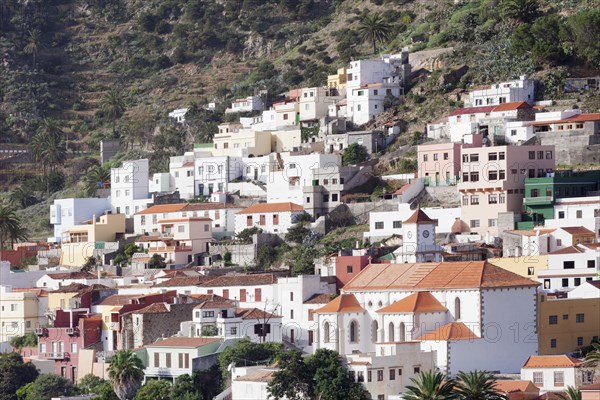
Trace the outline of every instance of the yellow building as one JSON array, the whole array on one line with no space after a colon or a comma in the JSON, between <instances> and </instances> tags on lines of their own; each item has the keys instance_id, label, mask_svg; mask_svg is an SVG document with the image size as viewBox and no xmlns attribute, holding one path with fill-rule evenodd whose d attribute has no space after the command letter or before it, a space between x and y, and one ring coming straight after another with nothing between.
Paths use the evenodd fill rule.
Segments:
<instances>
[{"instance_id":1,"label":"yellow building","mask_svg":"<svg viewBox=\"0 0 600 400\"><path fill-rule=\"evenodd\" d=\"M591 295L588 294L590 288L600 288L600 281L587 282L567 294L570 296L566 298L549 297L547 293L539 293L538 298L538 340L539 344L538 351L539 355L548 355L563 354L575 351L590 344L593 339L598 339L600 335L600 298L597 291Z\"/></svg>"},{"instance_id":2,"label":"yellow building","mask_svg":"<svg viewBox=\"0 0 600 400\"><path fill-rule=\"evenodd\" d=\"M343 67L338 69L336 74L328 76L328 80L327 87L331 89L342 89L346 87L347 77L347 68Z\"/></svg>"},{"instance_id":3,"label":"yellow building","mask_svg":"<svg viewBox=\"0 0 600 400\"><path fill-rule=\"evenodd\" d=\"M67 231L63 233L62 242L62 253L60 261L61 265L74 266L82 266L85 262L87 258L93 255L94 250L99 242L115 242L122 238L125 232L125 214L106 214L97 219L94 215L90 224L74 225Z\"/></svg>"},{"instance_id":4,"label":"yellow building","mask_svg":"<svg viewBox=\"0 0 600 400\"><path fill-rule=\"evenodd\" d=\"M34 331L37 327L42 326L47 322L46 313L48 302L47 291L40 289L11 289L4 286L0 286L0 353L9 350L8 343L15 336L20 336Z\"/></svg>"},{"instance_id":5,"label":"yellow building","mask_svg":"<svg viewBox=\"0 0 600 400\"><path fill-rule=\"evenodd\" d=\"M513 257L493 258L486 260L490 263L509 271L533 280L539 280L537 275L539 271L543 271L548 269L548 257L544 255L545 256L527 256Z\"/></svg>"}]
</instances>

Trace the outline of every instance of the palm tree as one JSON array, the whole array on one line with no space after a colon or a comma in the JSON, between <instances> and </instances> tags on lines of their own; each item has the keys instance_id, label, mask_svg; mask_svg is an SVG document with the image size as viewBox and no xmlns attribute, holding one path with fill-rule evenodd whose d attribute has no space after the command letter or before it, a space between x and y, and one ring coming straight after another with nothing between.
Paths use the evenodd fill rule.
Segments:
<instances>
[{"instance_id":1,"label":"palm tree","mask_svg":"<svg viewBox=\"0 0 600 400\"><path fill-rule=\"evenodd\" d=\"M383 42L389 38L392 32L392 28L390 24L386 23L379 14L368 14L361 19L358 31L362 38L371 42L373 47L373 53L376 53L377 42Z\"/></svg>"},{"instance_id":2,"label":"palm tree","mask_svg":"<svg viewBox=\"0 0 600 400\"><path fill-rule=\"evenodd\" d=\"M50 119L44 119L38 128L36 135L32 139L29 146L34 160L41 164L45 173L48 168L52 171L56 170L56 166L62 164L66 159L66 149L64 137L64 133L56 120Z\"/></svg>"},{"instance_id":3,"label":"palm tree","mask_svg":"<svg viewBox=\"0 0 600 400\"><path fill-rule=\"evenodd\" d=\"M455 386L453 382L447 379L446 375L439 372L425 371L420 373L416 378L411 378L412 385L408 385L406 388L407 390L403 396L404 399L409 400L437 400L456 399L457 395L454 391Z\"/></svg>"},{"instance_id":4,"label":"palm tree","mask_svg":"<svg viewBox=\"0 0 600 400\"><path fill-rule=\"evenodd\" d=\"M11 242L15 240L19 240L23 233L23 228L19 219L15 212L12 208L6 206L0 205L0 260L2 260L4 245L5 240L10 240Z\"/></svg>"},{"instance_id":5,"label":"palm tree","mask_svg":"<svg viewBox=\"0 0 600 400\"><path fill-rule=\"evenodd\" d=\"M584 366L595 366L600 364L600 342L595 342L591 344L592 349L586 354L584 362Z\"/></svg>"},{"instance_id":6,"label":"palm tree","mask_svg":"<svg viewBox=\"0 0 600 400\"><path fill-rule=\"evenodd\" d=\"M108 370L109 377L114 391L120 400L132 400L139 389L144 375L144 366L141 360L131 350L123 350L118 352L111 358Z\"/></svg>"},{"instance_id":7,"label":"palm tree","mask_svg":"<svg viewBox=\"0 0 600 400\"><path fill-rule=\"evenodd\" d=\"M501 4L501 9L506 17L523 22L528 22L533 20L538 13L538 5L537 0L503 0Z\"/></svg>"},{"instance_id":8,"label":"palm tree","mask_svg":"<svg viewBox=\"0 0 600 400\"><path fill-rule=\"evenodd\" d=\"M106 182L110 182L111 175L110 168L106 165L97 165L90 169L84 178L85 187L85 191L87 196L93 196L99 186Z\"/></svg>"},{"instance_id":9,"label":"palm tree","mask_svg":"<svg viewBox=\"0 0 600 400\"><path fill-rule=\"evenodd\" d=\"M507 398L496 390L496 379L487 371L476 371L470 372L458 372L458 381L456 384L456 392L460 400L502 400Z\"/></svg>"},{"instance_id":10,"label":"palm tree","mask_svg":"<svg viewBox=\"0 0 600 400\"><path fill-rule=\"evenodd\" d=\"M561 400L581 400L582 398L581 391L576 388L572 386L569 386L566 391L565 393L556 394L557 397Z\"/></svg>"},{"instance_id":11,"label":"palm tree","mask_svg":"<svg viewBox=\"0 0 600 400\"><path fill-rule=\"evenodd\" d=\"M105 95L102 100L101 107L102 111L111 118L112 124L113 138L117 138L116 131L116 122L124 113L126 108L126 104L124 99L120 91L117 87L112 87Z\"/></svg>"},{"instance_id":12,"label":"palm tree","mask_svg":"<svg viewBox=\"0 0 600 400\"><path fill-rule=\"evenodd\" d=\"M33 67L36 68L36 57L39 51L43 46L41 39L41 32L37 29L33 29L28 32L28 44L24 47L23 51L27 54L31 54L33 61Z\"/></svg>"},{"instance_id":13,"label":"palm tree","mask_svg":"<svg viewBox=\"0 0 600 400\"><path fill-rule=\"evenodd\" d=\"M23 208L25 208L36 203L36 199L33 195L30 187L23 185L21 185L12 192L9 197L10 202L14 205Z\"/></svg>"}]
</instances>

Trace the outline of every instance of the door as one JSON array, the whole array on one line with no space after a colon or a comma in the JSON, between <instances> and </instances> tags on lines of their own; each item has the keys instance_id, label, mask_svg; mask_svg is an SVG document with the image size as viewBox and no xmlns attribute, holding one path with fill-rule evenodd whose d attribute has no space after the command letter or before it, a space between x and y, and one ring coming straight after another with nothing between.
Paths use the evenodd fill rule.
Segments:
<instances>
[{"instance_id":1,"label":"door","mask_svg":"<svg viewBox=\"0 0 600 400\"><path fill-rule=\"evenodd\" d=\"M295 333L294 329L291 329L290 332L290 341L292 344L295 343Z\"/></svg>"},{"instance_id":2,"label":"door","mask_svg":"<svg viewBox=\"0 0 600 400\"><path fill-rule=\"evenodd\" d=\"M258 168L254 168L254 180L258 180Z\"/></svg>"},{"instance_id":3,"label":"door","mask_svg":"<svg viewBox=\"0 0 600 400\"><path fill-rule=\"evenodd\" d=\"M436 186L439 186L440 180L440 176L439 172L436 172L436 177L435 175L436 182Z\"/></svg>"},{"instance_id":4,"label":"door","mask_svg":"<svg viewBox=\"0 0 600 400\"><path fill-rule=\"evenodd\" d=\"M244 289L240 289L240 302L246 302L246 290Z\"/></svg>"},{"instance_id":5,"label":"door","mask_svg":"<svg viewBox=\"0 0 600 400\"><path fill-rule=\"evenodd\" d=\"M312 346L314 338L314 334L312 330L309 330L308 333L308 345L311 346Z\"/></svg>"},{"instance_id":6,"label":"door","mask_svg":"<svg viewBox=\"0 0 600 400\"><path fill-rule=\"evenodd\" d=\"M208 195L210 196L213 192L214 188L214 184L209 184L208 187Z\"/></svg>"},{"instance_id":7,"label":"door","mask_svg":"<svg viewBox=\"0 0 600 400\"><path fill-rule=\"evenodd\" d=\"M204 184L199 184L198 187L198 194L199 196L203 196L204 194Z\"/></svg>"},{"instance_id":8,"label":"door","mask_svg":"<svg viewBox=\"0 0 600 400\"><path fill-rule=\"evenodd\" d=\"M260 225L263 226L264 226L266 222L266 218L265 215L260 215Z\"/></svg>"},{"instance_id":9,"label":"door","mask_svg":"<svg viewBox=\"0 0 600 400\"><path fill-rule=\"evenodd\" d=\"M223 297L227 299L229 299L229 290L227 289L223 289Z\"/></svg>"}]
</instances>

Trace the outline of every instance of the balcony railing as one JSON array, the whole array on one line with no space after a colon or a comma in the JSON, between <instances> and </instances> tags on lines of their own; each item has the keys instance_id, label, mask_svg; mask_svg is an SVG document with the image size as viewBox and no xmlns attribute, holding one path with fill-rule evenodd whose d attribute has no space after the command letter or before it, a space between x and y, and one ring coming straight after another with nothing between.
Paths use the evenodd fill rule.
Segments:
<instances>
[{"instance_id":1,"label":"balcony railing","mask_svg":"<svg viewBox=\"0 0 600 400\"><path fill-rule=\"evenodd\" d=\"M40 354L41 358L49 359L54 360L64 360L69 358L69 354L65 352L52 352L48 353L44 353Z\"/></svg>"},{"instance_id":2,"label":"balcony railing","mask_svg":"<svg viewBox=\"0 0 600 400\"><path fill-rule=\"evenodd\" d=\"M551 196L541 196L539 197L527 197L523 199L524 204L531 205L552 203L555 197Z\"/></svg>"},{"instance_id":3,"label":"balcony railing","mask_svg":"<svg viewBox=\"0 0 600 400\"><path fill-rule=\"evenodd\" d=\"M35 334L38 336L45 336L47 333L47 329L42 327L40 328L35 328Z\"/></svg>"},{"instance_id":4,"label":"balcony railing","mask_svg":"<svg viewBox=\"0 0 600 400\"><path fill-rule=\"evenodd\" d=\"M66 332L69 336L73 336L77 334L78 334L78 328L66 328Z\"/></svg>"}]
</instances>

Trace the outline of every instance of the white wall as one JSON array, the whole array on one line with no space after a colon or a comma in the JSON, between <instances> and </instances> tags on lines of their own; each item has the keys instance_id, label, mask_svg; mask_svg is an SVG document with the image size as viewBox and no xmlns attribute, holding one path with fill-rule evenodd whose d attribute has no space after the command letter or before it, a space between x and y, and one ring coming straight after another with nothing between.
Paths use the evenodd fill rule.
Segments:
<instances>
[{"instance_id":1,"label":"white wall","mask_svg":"<svg viewBox=\"0 0 600 400\"><path fill-rule=\"evenodd\" d=\"M540 387L540 395L550 391L562 392L569 386L576 387L575 372L575 368L521 368L521 379L526 380L533 381L534 372L542 372L543 376L543 383ZM554 385L554 372L562 372L564 379L564 385L558 386Z\"/></svg>"},{"instance_id":2,"label":"white wall","mask_svg":"<svg viewBox=\"0 0 600 400\"><path fill-rule=\"evenodd\" d=\"M48 238L55 242L60 242L62 238L62 233L66 231L75 225L81 224L83 221L91 219L93 215L99 216L111 208L109 199L105 198L70 198L68 199L56 199L50 207L50 223L54 225L54 238Z\"/></svg>"},{"instance_id":3,"label":"white wall","mask_svg":"<svg viewBox=\"0 0 600 400\"><path fill-rule=\"evenodd\" d=\"M146 199L150 199L149 192L149 163L148 159L138 159L140 160L123 161L121 168L111 168L111 195L110 199L112 212L117 213L122 213L129 217L136 212L135 207L134 200Z\"/></svg>"}]
</instances>

